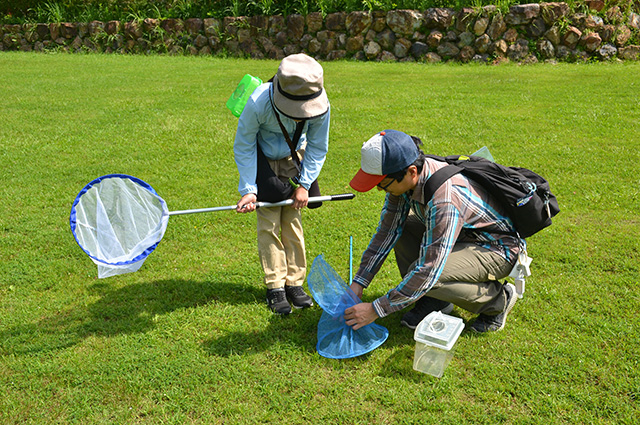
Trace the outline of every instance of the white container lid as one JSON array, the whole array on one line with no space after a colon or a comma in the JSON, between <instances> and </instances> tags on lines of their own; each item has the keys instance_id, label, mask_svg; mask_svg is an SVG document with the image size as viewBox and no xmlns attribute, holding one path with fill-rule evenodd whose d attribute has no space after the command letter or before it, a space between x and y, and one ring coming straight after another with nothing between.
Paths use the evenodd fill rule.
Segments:
<instances>
[{"instance_id":1,"label":"white container lid","mask_svg":"<svg viewBox=\"0 0 640 425\"><path fill-rule=\"evenodd\" d=\"M447 315L437 311L429 314L419 323L414 332L414 339L419 342L431 346L447 350L452 348L464 328L464 323L462 319L457 317Z\"/></svg>"}]
</instances>

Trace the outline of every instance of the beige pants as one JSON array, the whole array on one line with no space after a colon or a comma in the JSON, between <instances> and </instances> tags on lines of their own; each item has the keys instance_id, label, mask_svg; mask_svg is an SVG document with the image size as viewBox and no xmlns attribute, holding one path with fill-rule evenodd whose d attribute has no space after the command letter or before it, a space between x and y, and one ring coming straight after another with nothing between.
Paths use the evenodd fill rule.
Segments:
<instances>
[{"instance_id":1,"label":"beige pants","mask_svg":"<svg viewBox=\"0 0 640 425\"><path fill-rule=\"evenodd\" d=\"M264 273L264 281L268 289L281 288L286 285L293 286L299 286L303 284L306 273L306 258L304 238L301 217L301 211L288 206L281 207L257 208L257 236L259 256ZM290 157L279 160L269 160L270 165L275 174L284 181L297 175L297 171L294 161Z\"/></svg>"},{"instance_id":2,"label":"beige pants","mask_svg":"<svg viewBox=\"0 0 640 425\"><path fill-rule=\"evenodd\" d=\"M501 256L489 250L472 243L457 243L448 257L438 282L424 295L449 302L474 313L496 314L502 312L506 304L506 295L503 285L497 280L507 277L514 266ZM396 260L402 276L406 275L407 271L412 268L419 255L420 246L425 230L424 226L415 216L410 215L407 221L401 237L395 247Z\"/></svg>"}]
</instances>

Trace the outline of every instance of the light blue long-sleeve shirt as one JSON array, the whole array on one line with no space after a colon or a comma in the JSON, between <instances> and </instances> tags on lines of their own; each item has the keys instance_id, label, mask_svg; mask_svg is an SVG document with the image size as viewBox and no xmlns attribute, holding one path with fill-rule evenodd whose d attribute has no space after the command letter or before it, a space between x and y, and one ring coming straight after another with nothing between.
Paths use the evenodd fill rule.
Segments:
<instances>
[{"instance_id":1,"label":"light blue long-sleeve shirt","mask_svg":"<svg viewBox=\"0 0 640 425\"><path fill-rule=\"evenodd\" d=\"M256 176L257 172L257 142L267 158L274 160L285 158L291 155L291 151L285 139L271 105L269 93L272 83L266 83L256 88L248 100L240 117L234 142L234 151L235 159L240 176L238 190L242 196L249 193L257 194ZM306 141L306 146L299 183L308 190L313 181L317 179L324 163L328 149L328 143L330 120L330 106L328 112L317 118L306 120L297 148L298 150ZM279 114L282 123L292 139L296 126L296 122L282 114Z\"/></svg>"}]
</instances>

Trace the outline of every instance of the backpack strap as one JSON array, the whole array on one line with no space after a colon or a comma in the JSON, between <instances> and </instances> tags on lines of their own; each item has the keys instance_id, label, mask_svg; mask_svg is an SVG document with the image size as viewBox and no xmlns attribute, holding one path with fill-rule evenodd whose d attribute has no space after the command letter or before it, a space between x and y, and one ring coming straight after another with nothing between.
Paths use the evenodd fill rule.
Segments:
<instances>
[{"instance_id":1,"label":"backpack strap","mask_svg":"<svg viewBox=\"0 0 640 425\"><path fill-rule=\"evenodd\" d=\"M434 172L428 179L423 187L424 201L426 205L433 196L437 189L449 179L455 175L461 173L463 170L463 168L455 165L448 165Z\"/></svg>"},{"instance_id":2,"label":"backpack strap","mask_svg":"<svg viewBox=\"0 0 640 425\"><path fill-rule=\"evenodd\" d=\"M464 170L462 167L456 165L450 164L436 171L425 183L423 187L423 193L425 205L431 200L436 190L450 178L460 173ZM517 232L511 232L496 230L485 229L484 231L489 231L492 233L516 237L520 237ZM468 234L473 234L477 232L474 230L464 229Z\"/></svg>"}]
</instances>

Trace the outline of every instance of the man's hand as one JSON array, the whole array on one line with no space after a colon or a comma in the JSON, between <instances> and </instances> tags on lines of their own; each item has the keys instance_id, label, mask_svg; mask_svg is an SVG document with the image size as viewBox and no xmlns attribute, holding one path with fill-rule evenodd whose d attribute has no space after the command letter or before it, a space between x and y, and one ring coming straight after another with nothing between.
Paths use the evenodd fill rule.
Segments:
<instances>
[{"instance_id":1,"label":"man's hand","mask_svg":"<svg viewBox=\"0 0 640 425\"><path fill-rule=\"evenodd\" d=\"M236 211L240 213L245 213L254 211L256 208L257 197L256 194L248 193L243 196L238 202L236 207Z\"/></svg>"},{"instance_id":2,"label":"man's hand","mask_svg":"<svg viewBox=\"0 0 640 425\"><path fill-rule=\"evenodd\" d=\"M301 209L307 206L308 202L308 191L303 186L299 186L294 192L292 198L294 201L291 208Z\"/></svg>"},{"instance_id":3,"label":"man's hand","mask_svg":"<svg viewBox=\"0 0 640 425\"><path fill-rule=\"evenodd\" d=\"M379 317L375 311L371 303L359 303L354 306L347 309L345 311L344 317L347 325L351 326L355 331L375 321Z\"/></svg>"}]
</instances>

